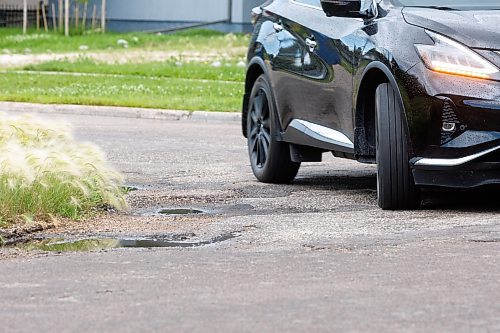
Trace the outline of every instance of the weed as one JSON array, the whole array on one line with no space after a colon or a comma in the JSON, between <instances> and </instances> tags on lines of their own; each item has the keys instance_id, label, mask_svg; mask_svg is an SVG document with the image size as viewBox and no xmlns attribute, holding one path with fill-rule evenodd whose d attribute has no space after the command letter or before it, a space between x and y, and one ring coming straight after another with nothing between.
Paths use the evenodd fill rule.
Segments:
<instances>
[{"instance_id":1,"label":"weed","mask_svg":"<svg viewBox=\"0 0 500 333\"><path fill-rule=\"evenodd\" d=\"M77 143L73 138L67 124L55 122L45 122L38 119L26 116L20 118L10 117L0 113L0 222L11 223L20 220L31 221L37 219L49 220L57 216L78 219L93 209L104 205L120 209L127 208L122 189L123 180L120 174L109 166L102 151L95 146L87 143Z\"/></svg>"}]
</instances>

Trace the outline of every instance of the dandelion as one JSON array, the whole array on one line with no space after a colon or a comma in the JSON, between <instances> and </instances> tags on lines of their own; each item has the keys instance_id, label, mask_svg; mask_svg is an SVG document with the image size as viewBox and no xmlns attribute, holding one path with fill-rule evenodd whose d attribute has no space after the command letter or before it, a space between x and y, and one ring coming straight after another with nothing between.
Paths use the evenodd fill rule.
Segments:
<instances>
[{"instance_id":1,"label":"dandelion","mask_svg":"<svg viewBox=\"0 0 500 333\"><path fill-rule=\"evenodd\" d=\"M123 39L119 39L117 42L118 45L124 47L124 48L128 48L128 46L129 42L127 40Z\"/></svg>"},{"instance_id":2,"label":"dandelion","mask_svg":"<svg viewBox=\"0 0 500 333\"><path fill-rule=\"evenodd\" d=\"M222 63L220 61L216 61L212 63L211 66L214 67L218 68L222 66Z\"/></svg>"}]
</instances>

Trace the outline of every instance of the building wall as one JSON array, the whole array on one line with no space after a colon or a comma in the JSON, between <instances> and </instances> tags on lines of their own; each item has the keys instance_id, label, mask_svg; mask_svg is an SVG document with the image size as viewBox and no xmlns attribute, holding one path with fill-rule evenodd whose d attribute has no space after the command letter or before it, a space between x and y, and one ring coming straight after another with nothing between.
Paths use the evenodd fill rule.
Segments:
<instances>
[{"instance_id":1,"label":"building wall","mask_svg":"<svg viewBox=\"0 0 500 333\"><path fill-rule=\"evenodd\" d=\"M178 28L194 23L224 21L231 17L231 23L223 23L207 27L227 32L246 32L251 31L251 9L265 1L263 0L107 0L108 30L121 31L158 31ZM89 0L87 18L91 15L94 3L97 7L97 15L100 16L101 0ZM58 0L49 1L57 6ZM0 2L5 1L20 1L18 0L0 0ZM72 8L70 15L75 14ZM83 10L80 10L80 15L83 15Z\"/></svg>"},{"instance_id":2,"label":"building wall","mask_svg":"<svg viewBox=\"0 0 500 333\"><path fill-rule=\"evenodd\" d=\"M256 7L263 3L263 0L232 0L233 4L232 5L232 23L250 23L251 19L251 12L252 8Z\"/></svg>"},{"instance_id":3,"label":"building wall","mask_svg":"<svg viewBox=\"0 0 500 333\"><path fill-rule=\"evenodd\" d=\"M159 0L108 0L108 17L112 20L130 20L163 21L200 22L224 20L229 18L229 1L231 1L232 11L231 15L233 23L250 23L251 15L251 9L264 2L264 0Z\"/></svg>"},{"instance_id":4,"label":"building wall","mask_svg":"<svg viewBox=\"0 0 500 333\"><path fill-rule=\"evenodd\" d=\"M130 20L153 21L178 21L189 22L214 21L228 19L228 0L139 0L108 0L107 9L109 20Z\"/></svg>"}]
</instances>

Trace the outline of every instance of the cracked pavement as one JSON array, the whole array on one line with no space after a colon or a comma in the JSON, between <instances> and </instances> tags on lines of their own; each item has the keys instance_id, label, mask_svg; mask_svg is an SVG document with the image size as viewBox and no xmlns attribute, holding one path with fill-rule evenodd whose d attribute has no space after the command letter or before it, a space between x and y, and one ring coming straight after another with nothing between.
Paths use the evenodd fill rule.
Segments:
<instances>
[{"instance_id":1,"label":"cracked pavement","mask_svg":"<svg viewBox=\"0 0 500 333\"><path fill-rule=\"evenodd\" d=\"M500 330L500 250L499 188L489 188L471 191L425 191L423 210L407 212L385 212L376 207L375 167L335 158L326 154L323 163L304 165L292 185L269 185L256 182L249 167L245 141L241 136L239 123L234 121L177 121L45 114L41 117L61 118L73 124L77 137L97 144L103 148L112 162L126 177L128 185L139 189L130 194L131 211L125 214L110 213L97 219L62 226L43 235L62 234L69 238L96 236L137 236L171 234L192 234L194 239L207 240L235 231L239 237L196 248L115 249L82 253L15 253L0 261L0 295L4 304L0 313L3 328L10 332L41 331L119 332L151 331L211 332L216 331L265 332L285 331L401 332L492 332ZM163 208L190 208L204 210L202 215L166 216L156 213Z\"/></svg>"}]
</instances>

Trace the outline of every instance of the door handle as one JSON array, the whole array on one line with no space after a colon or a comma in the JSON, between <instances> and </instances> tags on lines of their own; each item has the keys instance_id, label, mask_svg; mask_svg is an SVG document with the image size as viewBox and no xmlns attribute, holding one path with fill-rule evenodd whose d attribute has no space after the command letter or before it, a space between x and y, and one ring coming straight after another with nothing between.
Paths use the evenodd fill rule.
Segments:
<instances>
[{"instance_id":1,"label":"door handle","mask_svg":"<svg viewBox=\"0 0 500 333\"><path fill-rule=\"evenodd\" d=\"M313 53L317 46L317 42L313 39L315 38L311 36L311 37L306 38L305 42L307 47L308 47L310 53Z\"/></svg>"},{"instance_id":2,"label":"door handle","mask_svg":"<svg viewBox=\"0 0 500 333\"><path fill-rule=\"evenodd\" d=\"M274 23L273 27L275 31L279 33L280 32L284 30L283 24L280 22L282 21L275 23Z\"/></svg>"}]
</instances>

